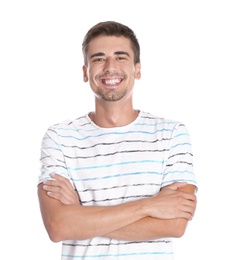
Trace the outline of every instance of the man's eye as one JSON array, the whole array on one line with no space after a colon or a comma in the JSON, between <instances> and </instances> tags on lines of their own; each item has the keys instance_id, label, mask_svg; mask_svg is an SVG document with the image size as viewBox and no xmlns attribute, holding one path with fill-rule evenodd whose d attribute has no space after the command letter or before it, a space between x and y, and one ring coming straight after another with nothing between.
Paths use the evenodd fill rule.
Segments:
<instances>
[{"instance_id":1,"label":"man's eye","mask_svg":"<svg viewBox=\"0 0 233 260\"><path fill-rule=\"evenodd\" d=\"M123 57L119 57L116 59L121 60L125 60L127 58Z\"/></svg>"},{"instance_id":2,"label":"man's eye","mask_svg":"<svg viewBox=\"0 0 233 260\"><path fill-rule=\"evenodd\" d=\"M93 62L100 62L104 61L104 58L96 58L98 59L94 59Z\"/></svg>"}]
</instances>

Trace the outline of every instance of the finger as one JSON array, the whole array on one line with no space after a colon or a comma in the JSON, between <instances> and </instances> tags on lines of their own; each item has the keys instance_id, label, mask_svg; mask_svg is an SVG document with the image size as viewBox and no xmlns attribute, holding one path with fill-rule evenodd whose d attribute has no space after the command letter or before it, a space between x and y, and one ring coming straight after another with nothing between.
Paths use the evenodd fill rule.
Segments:
<instances>
[{"instance_id":1,"label":"finger","mask_svg":"<svg viewBox=\"0 0 233 260\"><path fill-rule=\"evenodd\" d=\"M49 175L60 183L62 184L60 185L64 185L69 189L73 191L74 189L71 183L67 178L62 176L58 174L53 173Z\"/></svg>"},{"instance_id":2,"label":"finger","mask_svg":"<svg viewBox=\"0 0 233 260\"><path fill-rule=\"evenodd\" d=\"M54 178L53 180L47 180L43 182L46 185L56 187L60 187L64 189L67 193L72 193L74 191L73 187L68 179L65 178L57 174L56 175L52 174L54 175L50 175L55 177Z\"/></svg>"},{"instance_id":3,"label":"finger","mask_svg":"<svg viewBox=\"0 0 233 260\"><path fill-rule=\"evenodd\" d=\"M55 191L51 191L51 187L47 186L47 188L45 185L44 190L48 191L47 192L47 195L50 197L55 199L58 200L64 204L70 204L70 202L68 198L67 199L66 195L60 193Z\"/></svg>"},{"instance_id":4,"label":"finger","mask_svg":"<svg viewBox=\"0 0 233 260\"><path fill-rule=\"evenodd\" d=\"M180 205L179 210L184 214L185 214L187 219L190 220L193 218L195 212L196 206L196 202L191 200L184 199L182 202L181 207Z\"/></svg>"},{"instance_id":5,"label":"finger","mask_svg":"<svg viewBox=\"0 0 233 260\"><path fill-rule=\"evenodd\" d=\"M75 204L79 205L79 198L77 193L73 188L67 189L67 187L61 181L55 180L50 180L52 181L48 181L44 182L43 189L47 191L47 193L49 196L59 200L65 204Z\"/></svg>"},{"instance_id":6,"label":"finger","mask_svg":"<svg viewBox=\"0 0 233 260\"><path fill-rule=\"evenodd\" d=\"M185 182L175 182L169 185L164 187L163 189L167 189L168 188L174 190L176 190L184 187L188 184Z\"/></svg>"},{"instance_id":7,"label":"finger","mask_svg":"<svg viewBox=\"0 0 233 260\"><path fill-rule=\"evenodd\" d=\"M196 195L188 192L181 192L183 193L183 197L187 200L194 202L196 205L197 200L196 199Z\"/></svg>"},{"instance_id":8,"label":"finger","mask_svg":"<svg viewBox=\"0 0 233 260\"><path fill-rule=\"evenodd\" d=\"M69 180L63 176L59 175L61 174L51 173L50 176L54 179L61 181L62 181Z\"/></svg>"},{"instance_id":9,"label":"finger","mask_svg":"<svg viewBox=\"0 0 233 260\"><path fill-rule=\"evenodd\" d=\"M67 200L67 198L63 196L62 196L58 193L51 192L47 192L47 195L50 197L60 201L61 203L66 204L66 205L71 204L69 200Z\"/></svg>"},{"instance_id":10,"label":"finger","mask_svg":"<svg viewBox=\"0 0 233 260\"><path fill-rule=\"evenodd\" d=\"M194 216L195 210L191 207L185 207L184 214L187 215L187 219L189 220L193 220L192 219Z\"/></svg>"},{"instance_id":11,"label":"finger","mask_svg":"<svg viewBox=\"0 0 233 260\"><path fill-rule=\"evenodd\" d=\"M193 218L194 214L194 208L191 206L184 205L180 205L176 210L174 210L172 215L174 219L175 218L184 218L188 220L191 220Z\"/></svg>"},{"instance_id":12,"label":"finger","mask_svg":"<svg viewBox=\"0 0 233 260\"><path fill-rule=\"evenodd\" d=\"M73 200L72 194L69 193L69 190L68 192L62 187L58 185L49 185L45 184L44 186L43 184L43 189L47 191L47 194L51 197L58 199L63 202L70 202L70 204Z\"/></svg>"},{"instance_id":13,"label":"finger","mask_svg":"<svg viewBox=\"0 0 233 260\"><path fill-rule=\"evenodd\" d=\"M184 211L182 214L181 218L183 218L189 221L193 219L193 215L191 213L187 212Z\"/></svg>"},{"instance_id":14,"label":"finger","mask_svg":"<svg viewBox=\"0 0 233 260\"><path fill-rule=\"evenodd\" d=\"M177 188L178 189L185 187L187 184L186 182L177 182L175 183Z\"/></svg>"},{"instance_id":15,"label":"finger","mask_svg":"<svg viewBox=\"0 0 233 260\"><path fill-rule=\"evenodd\" d=\"M193 217L195 213L196 208L196 204L194 203L190 204L185 206L185 210L191 214L192 216Z\"/></svg>"},{"instance_id":16,"label":"finger","mask_svg":"<svg viewBox=\"0 0 233 260\"><path fill-rule=\"evenodd\" d=\"M44 182L44 185L46 185L45 189L49 192L49 196L59 200L65 204L75 204L80 205L79 197L77 193L74 189L70 181L66 178L58 174L53 173L51 176L54 179L52 180L48 180Z\"/></svg>"}]
</instances>

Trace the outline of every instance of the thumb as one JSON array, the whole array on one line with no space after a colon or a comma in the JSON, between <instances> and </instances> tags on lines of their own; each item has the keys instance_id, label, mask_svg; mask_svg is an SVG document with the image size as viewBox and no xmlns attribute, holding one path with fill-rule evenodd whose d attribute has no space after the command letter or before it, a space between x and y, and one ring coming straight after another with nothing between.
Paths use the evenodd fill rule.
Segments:
<instances>
[{"instance_id":1,"label":"thumb","mask_svg":"<svg viewBox=\"0 0 233 260\"><path fill-rule=\"evenodd\" d=\"M176 190L184 187L188 184L186 182L177 182L173 183L167 186L167 188L171 188L169 189Z\"/></svg>"}]
</instances>

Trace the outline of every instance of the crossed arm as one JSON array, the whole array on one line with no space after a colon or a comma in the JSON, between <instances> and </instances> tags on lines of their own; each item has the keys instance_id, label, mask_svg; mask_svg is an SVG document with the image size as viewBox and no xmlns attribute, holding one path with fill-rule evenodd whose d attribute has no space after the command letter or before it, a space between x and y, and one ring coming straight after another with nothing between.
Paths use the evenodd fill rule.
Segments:
<instances>
[{"instance_id":1,"label":"crossed arm","mask_svg":"<svg viewBox=\"0 0 233 260\"><path fill-rule=\"evenodd\" d=\"M68 180L60 175L56 174L52 176L55 179L47 181L38 185L38 193L42 217L47 231L52 241L57 242L65 240L81 240L99 236L124 240L146 240L155 239L163 237L179 237L183 235L188 222L192 219L195 212L196 206L195 186L190 184L182 183L174 183L164 188L157 194L151 197L121 204L114 206L81 206L77 194Z\"/></svg>"}]
</instances>

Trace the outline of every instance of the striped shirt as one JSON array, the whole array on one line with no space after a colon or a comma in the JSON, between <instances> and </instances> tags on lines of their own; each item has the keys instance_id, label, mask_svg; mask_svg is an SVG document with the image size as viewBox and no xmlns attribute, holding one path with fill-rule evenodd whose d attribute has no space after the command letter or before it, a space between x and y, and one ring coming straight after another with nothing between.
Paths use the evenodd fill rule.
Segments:
<instances>
[{"instance_id":1,"label":"striped shirt","mask_svg":"<svg viewBox=\"0 0 233 260\"><path fill-rule=\"evenodd\" d=\"M149 197L159 192L161 188L174 182L185 182L196 185L196 180L193 171L192 154L189 134L184 124L178 122L157 117L149 113L141 111L135 121L126 126L110 128L102 128L94 124L87 115L78 118L72 121L67 121L54 125L48 129L42 141L41 158L41 174L39 178L39 183L50 178L49 173L56 173L68 178L78 193L83 206L97 205L102 206L114 205ZM162 238L157 240L143 241L122 241L101 237L79 241L75 240L64 241L62 247L62 260L83 259L112 260L110 259L158 260L173 259L172 238Z\"/></svg>"}]
</instances>

